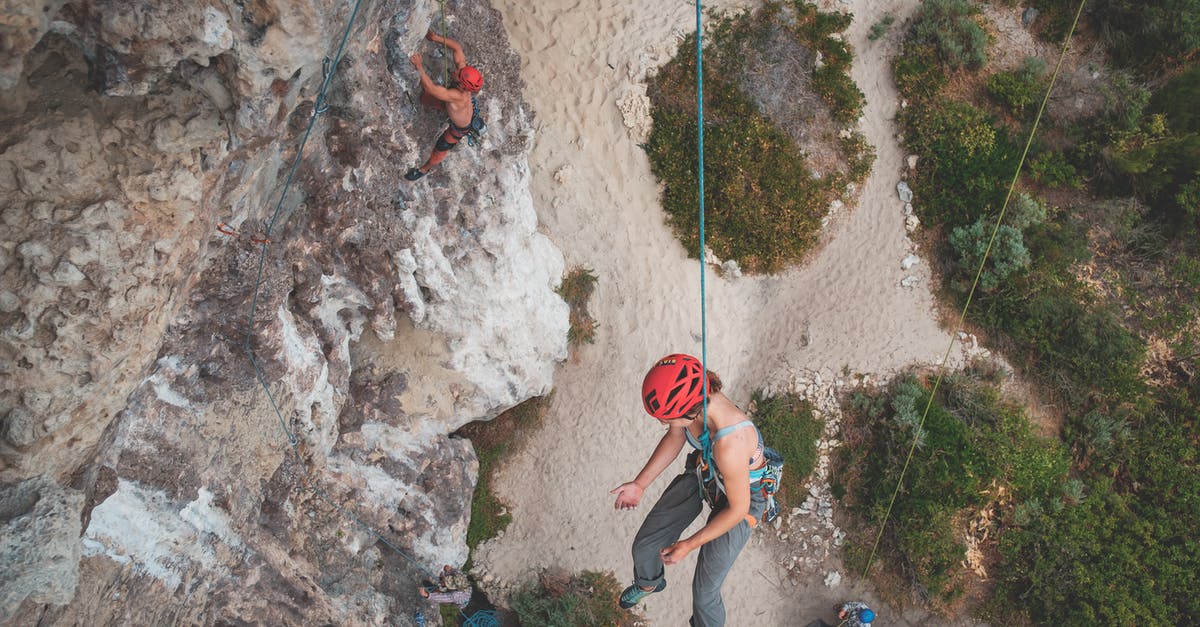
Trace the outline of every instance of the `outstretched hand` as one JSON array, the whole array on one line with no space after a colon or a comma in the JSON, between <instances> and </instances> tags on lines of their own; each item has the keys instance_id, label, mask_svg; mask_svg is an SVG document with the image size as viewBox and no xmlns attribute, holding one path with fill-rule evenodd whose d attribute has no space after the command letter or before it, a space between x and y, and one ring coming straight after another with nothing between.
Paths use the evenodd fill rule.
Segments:
<instances>
[{"instance_id":1,"label":"outstretched hand","mask_svg":"<svg viewBox=\"0 0 1200 627\"><path fill-rule=\"evenodd\" d=\"M441 43L438 41L442 38L431 29L429 29L424 37L428 40L437 43Z\"/></svg>"},{"instance_id":2,"label":"outstretched hand","mask_svg":"<svg viewBox=\"0 0 1200 627\"><path fill-rule=\"evenodd\" d=\"M643 489L634 482L628 482L610 491L610 494L615 494L617 497L614 506L615 509L624 510L632 509L637 507L643 494Z\"/></svg>"},{"instance_id":3,"label":"outstretched hand","mask_svg":"<svg viewBox=\"0 0 1200 627\"><path fill-rule=\"evenodd\" d=\"M414 54L410 56L410 61L414 67L419 70L423 68L423 62L421 56L418 54Z\"/></svg>"}]
</instances>

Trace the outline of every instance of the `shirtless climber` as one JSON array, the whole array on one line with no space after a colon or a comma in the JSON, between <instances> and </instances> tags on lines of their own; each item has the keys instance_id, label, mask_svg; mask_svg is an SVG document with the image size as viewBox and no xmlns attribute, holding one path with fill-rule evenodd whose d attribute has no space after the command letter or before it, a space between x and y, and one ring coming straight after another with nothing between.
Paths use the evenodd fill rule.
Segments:
<instances>
[{"instance_id":1,"label":"shirtless climber","mask_svg":"<svg viewBox=\"0 0 1200 627\"><path fill-rule=\"evenodd\" d=\"M426 35L427 40L443 44L452 51L455 68L453 87L443 87L434 83L425 71L420 54L411 55L410 60L419 73L422 90L420 100L423 104L445 111L450 119L446 130L440 135L428 160L422 166L410 168L404 178L412 182L418 180L439 164L456 145L473 130L479 131L483 125L475 99L483 84L483 78L478 69L467 64L461 44L453 39L442 37L430 30Z\"/></svg>"}]
</instances>

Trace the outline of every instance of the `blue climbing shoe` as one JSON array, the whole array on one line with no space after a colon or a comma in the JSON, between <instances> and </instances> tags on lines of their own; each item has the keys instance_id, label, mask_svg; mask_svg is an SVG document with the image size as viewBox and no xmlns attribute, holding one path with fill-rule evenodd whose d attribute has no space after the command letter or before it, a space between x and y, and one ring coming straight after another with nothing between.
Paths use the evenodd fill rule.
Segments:
<instances>
[{"instance_id":1,"label":"blue climbing shoe","mask_svg":"<svg viewBox=\"0 0 1200 627\"><path fill-rule=\"evenodd\" d=\"M422 611L417 611L414 616L414 620L416 627L426 627L426 619Z\"/></svg>"},{"instance_id":2,"label":"blue climbing shoe","mask_svg":"<svg viewBox=\"0 0 1200 627\"><path fill-rule=\"evenodd\" d=\"M415 181L421 178L427 174L427 173L423 171L416 167L413 167L408 170L404 176L405 179L409 181Z\"/></svg>"},{"instance_id":3,"label":"blue climbing shoe","mask_svg":"<svg viewBox=\"0 0 1200 627\"><path fill-rule=\"evenodd\" d=\"M666 581L662 580L653 590L642 590L636 583L626 588L622 593L619 600L620 607L624 609L630 609L646 597L651 594L662 591L666 586Z\"/></svg>"}]
</instances>

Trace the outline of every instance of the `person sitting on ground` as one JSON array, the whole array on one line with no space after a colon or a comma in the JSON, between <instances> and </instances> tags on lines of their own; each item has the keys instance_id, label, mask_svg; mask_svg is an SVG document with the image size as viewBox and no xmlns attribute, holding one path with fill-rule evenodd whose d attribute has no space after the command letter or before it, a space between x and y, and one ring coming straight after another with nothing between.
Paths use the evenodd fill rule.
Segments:
<instances>
[{"instance_id":1,"label":"person sitting on ground","mask_svg":"<svg viewBox=\"0 0 1200 627\"><path fill-rule=\"evenodd\" d=\"M725 608L720 594L723 581L750 536L751 530L767 504L761 490L750 487L767 463L761 434L735 404L721 392L721 382L715 373L704 369L699 359L689 355L674 354L657 361L643 380L642 397L645 410L668 429L635 479L614 489L616 509L627 510L637 507L646 488L672 463L687 442L697 450L689 455L685 472L674 478L645 519L633 542L634 583L622 592L619 605L629 609L651 593L662 591L666 585L664 565L679 564L689 552L700 549L692 585L692 626L717 627L725 624ZM701 512L705 500L712 510L705 525L686 539L678 540L683 532ZM707 397L707 419L702 418Z\"/></svg>"},{"instance_id":2,"label":"person sitting on ground","mask_svg":"<svg viewBox=\"0 0 1200 627\"><path fill-rule=\"evenodd\" d=\"M438 603L454 604L460 608L464 607L469 603L472 593L472 587L469 579L465 574L449 565L445 565L439 579L439 585L435 586L430 585L418 587L418 592L421 596Z\"/></svg>"},{"instance_id":3,"label":"person sitting on ground","mask_svg":"<svg viewBox=\"0 0 1200 627\"><path fill-rule=\"evenodd\" d=\"M860 602L846 602L836 608L838 612L837 616L842 622L839 624L845 627L863 627L872 623L875 618L875 614L866 603Z\"/></svg>"},{"instance_id":4,"label":"person sitting on ground","mask_svg":"<svg viewBox=\"0 0 1200 627\"><path fill-rule=\"evenodd\" d=\"M455 68L453 87L443 87L435 84L426 72L420 54L414 54L409 58L419 74L422 91L420 98L422 104L445 111L449 118L449 126L439 137L431 154L423 165L410 168L405 175L406 180L417 181L441 162L456 145L474 129L482 128L483 119L479 116L475 95L482 89L483 77L477 68L468 65L460 43L452 39L439 36L431 30L426 33L426 39L443 44L452 51Z\"/></svg>"}]
</instances>

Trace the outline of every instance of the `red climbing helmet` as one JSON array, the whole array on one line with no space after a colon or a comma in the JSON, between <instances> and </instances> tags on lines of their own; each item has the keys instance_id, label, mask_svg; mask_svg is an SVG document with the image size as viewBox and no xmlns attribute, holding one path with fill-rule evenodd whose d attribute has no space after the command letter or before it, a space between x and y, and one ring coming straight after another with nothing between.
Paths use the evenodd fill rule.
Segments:
<instances>
[{"instance_id":1,"label":"red climbing helmet","mask_svg":"<svg viewBox=\"0 0 1200 627\"><path fill-rule=\"evenodd\" d=\"M460 88L470 92L477 92L483 87L483 78L479 70L472 66L467 65L463 67L458 71L457 78L457 83Z\"/></svg>"},{"instance_id":2,"label":"red climbing helmet","mask_svg":"<svg viewBox=\"0 0 1200 627\"><path fill-rule=\"evenodd\" d=\"M695 357L684 354L672 354L657 361L645 376L642 391L642 398L645 410L659 420L670 420L682 417L704 398L705 373L702 363Z\"/></svg>"}]
</instances>

